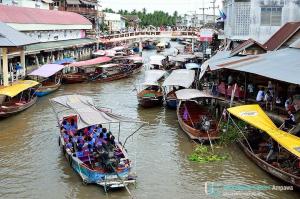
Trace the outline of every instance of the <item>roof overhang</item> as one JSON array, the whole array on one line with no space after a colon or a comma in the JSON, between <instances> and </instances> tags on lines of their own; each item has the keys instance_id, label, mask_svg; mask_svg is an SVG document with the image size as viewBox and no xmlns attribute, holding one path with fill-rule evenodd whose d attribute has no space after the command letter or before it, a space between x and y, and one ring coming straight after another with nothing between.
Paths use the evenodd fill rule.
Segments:
<instances>
[{"instance_id":1,"label":"roof overhang","mask_svg":"<svg viewBox=\"0 0 300 199\"><path fill-rule=\"evenodd\" d=\"M7 23L9 26L19 31L29 31L46 30L83 30L87 30L92 29L92 24L86 25L88 24L79 25L75 25L71 24L67 25L51 24L23 24L11 23Z\"/></svg>"}]
</instances>

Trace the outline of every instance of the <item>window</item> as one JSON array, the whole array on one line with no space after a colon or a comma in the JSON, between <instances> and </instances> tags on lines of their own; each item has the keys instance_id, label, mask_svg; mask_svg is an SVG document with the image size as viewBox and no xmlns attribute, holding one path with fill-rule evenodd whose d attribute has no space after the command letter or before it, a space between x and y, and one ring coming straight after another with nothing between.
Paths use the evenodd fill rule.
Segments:
<instances>
[{"instance_id":1,"label":"window","mask_svg":"<svg viewBox=\"0 0 300 199\"><path fill-rule=\"evenodd\" d=\"M280 26L281 24L282 8L280 7L262 7L261 10L261 25L270 26Z\"/></svg>"}]
</instances>

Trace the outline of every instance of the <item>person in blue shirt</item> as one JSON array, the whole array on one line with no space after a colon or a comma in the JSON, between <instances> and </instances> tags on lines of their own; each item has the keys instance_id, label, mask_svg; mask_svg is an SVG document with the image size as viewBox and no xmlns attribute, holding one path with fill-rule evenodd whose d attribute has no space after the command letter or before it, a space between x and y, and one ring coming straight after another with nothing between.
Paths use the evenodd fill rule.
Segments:
<instances>
[{"instance_id":1,"label":"person in blue shirt","mask_svg":"<svg viewBox=\"0 0 300 199\"><path fill-rule=\"evenodd\" d=\"M78 146L76 154L77 157L79 158L84 156L84 154L81 147Z\"/></svg>"},{"instance_id":2,"label":"person in blue shirt","mask_svg":"<svg viewBox=\"0 0 300 199\"><path fill-rule=\"evenodd\" d=\"M65 119L62 123L63 128L68 131L70 130L70 125Z\"/></svg>"}]
</instances>

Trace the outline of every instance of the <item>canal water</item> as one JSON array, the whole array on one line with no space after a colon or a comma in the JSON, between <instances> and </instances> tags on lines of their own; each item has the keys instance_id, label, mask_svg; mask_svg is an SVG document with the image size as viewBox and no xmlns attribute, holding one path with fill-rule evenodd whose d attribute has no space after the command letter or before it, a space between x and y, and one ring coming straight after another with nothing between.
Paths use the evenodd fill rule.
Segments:
<instances>
[{"instance_id":1,"label":"canal water","mask_svg":"<svg viewBox=\"0 0 300 199\"><path fill-rule=\"evenodd\" d=\"M234 145L226 147L222 150L229 154L230 158L222 162L210 163L197 163L191 162L186 158L192 151L195 145L191 142L180 128L177 121L176 112L162 107L147 109L140 108L137 104L135 85L143 79L144 71L131 78L107 83L91 84L64 85L56 92L48 96L39 99L37 103L30 109L10 118L0 121L0 198L87 198L91 199L98 198L130 198L125 189L111 191L106 195L101 187L94 185L83 185L79 176L69 166L58 146L58 130L56 120L48 100L52 97L74 93L92 96L98 106L111 108L115 112L139 120L149 122L148 126L144 127L136 137L128 139L127 149L135 167L134 170L138 177L136 186L129 186L134 198L149 199L162 198L166 199L177 198L182 199L213 198L205 193L205 183L216 185L285 185L260 169L246 157L238 147ZM293 191L253 191L244 195L229 196L215 195L216 198L299 198L299 192ZM121 124L121 141L138 126L134 124ZM155 52L144 52L145 60ZM117 130L117 126L111 125L111 130Z\"/></svg>"}]
</instances>

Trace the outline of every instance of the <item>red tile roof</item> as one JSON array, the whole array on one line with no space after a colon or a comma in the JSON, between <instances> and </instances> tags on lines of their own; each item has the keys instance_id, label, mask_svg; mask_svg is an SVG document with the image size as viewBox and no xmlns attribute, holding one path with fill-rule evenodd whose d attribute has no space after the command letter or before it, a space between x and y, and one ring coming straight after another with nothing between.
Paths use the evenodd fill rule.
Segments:
<instances>
[{"instance_id":1,"label":"red tile roof","mask_svg":"<svg viewBox=\"0 0 300 199\"><path fill-rule=\"evenodd\" d=\"M76 13L52 10L39 9L35 8L27 8L14 6L0 5L0 21L6 23L29 24L44 24L67 25L91 25L90 21L84 17Z\"/></svg>"},{"instance_id":2,"label":"red tile roof","mask_svg":"<svg viewBox=\"0 0 300 199\"><path fill-rule=\"evenodd\" d=\"M289 22L284 25L275 33L271 36L271 37L264 45L268 51L271 51L279 49L282 45L296 33L300 28L300 22Z\"/></svg>"},{"instance_id":3,"label":"red tile roof","mask_svg":"<svg viewBox=\"0 0 300 199\"><path fill-rule=\"evenodd\" d=\"M233 56L239 53L245 49L253 45L257 45L263 49L266 50L266 49L263 45L256 41L250 38L234 48L231 52L230 55Z\"/></svg>"}]
</instances>

